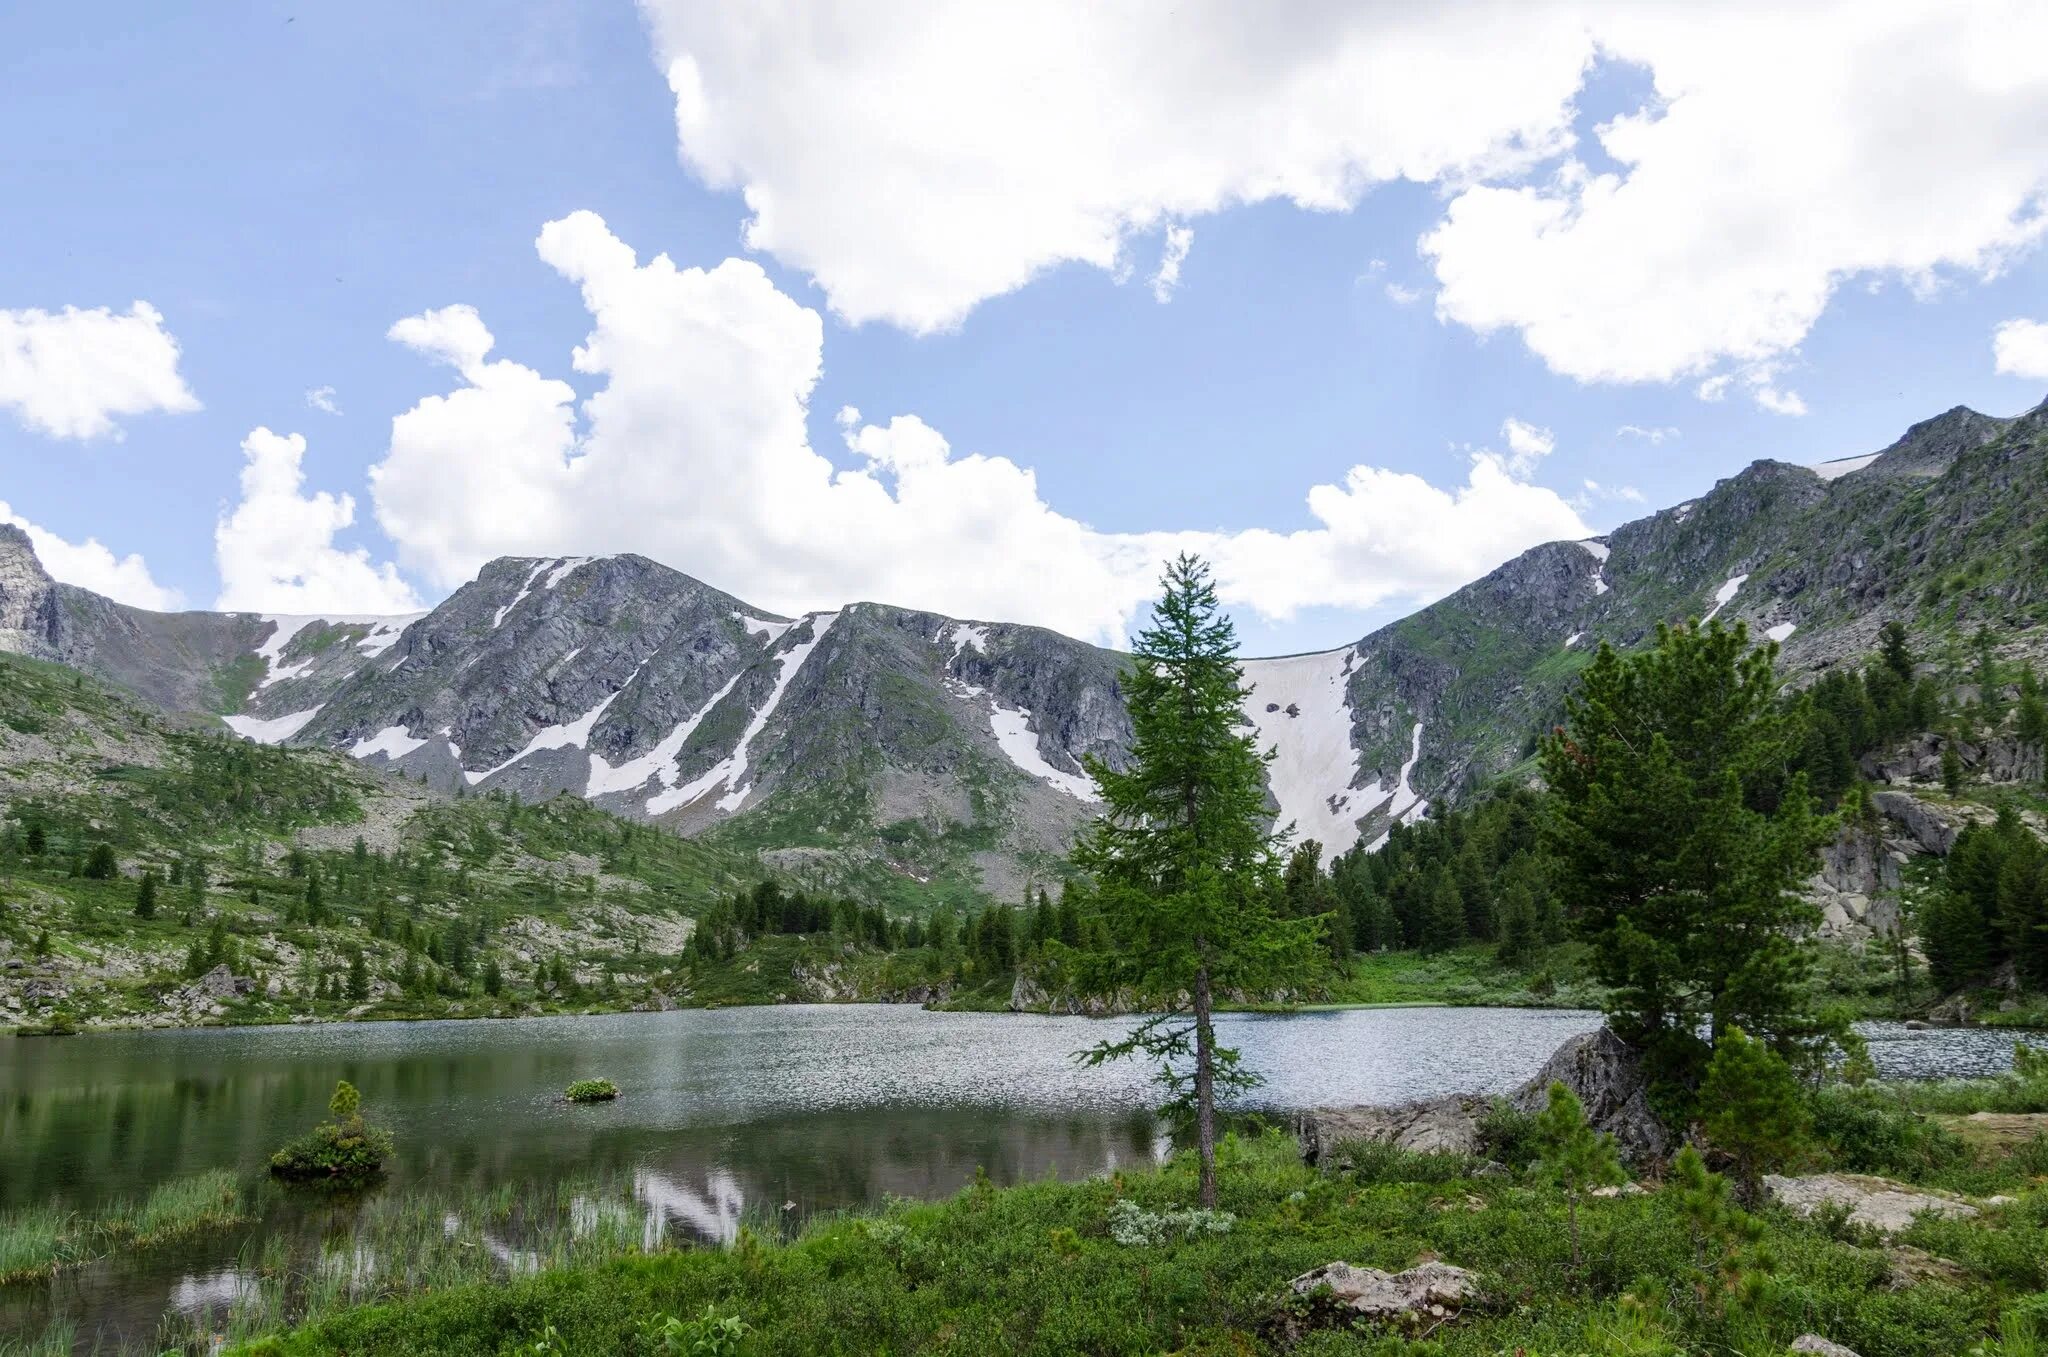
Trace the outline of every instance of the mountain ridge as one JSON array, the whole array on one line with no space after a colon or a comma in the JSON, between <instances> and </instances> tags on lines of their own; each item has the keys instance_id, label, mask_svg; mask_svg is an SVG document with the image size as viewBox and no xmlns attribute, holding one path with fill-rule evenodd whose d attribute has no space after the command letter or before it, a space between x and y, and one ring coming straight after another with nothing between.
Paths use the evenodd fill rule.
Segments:
<instances>
[{"instance_id":1,"label":"mountain ridge","mask_svg":"<svg viewBox=\"0 0 2048 1357\"><path fill-rule=\"evenodd\" d=\"M839 885L878 872L1008 897L1060 875L1073 832L1093 813L1083 758L1117 763L1129 752L1119 653L1025 624L967 620L870 601L788 619L639 554L498 558L429 612L396 618L142 612L49 579L20 532L0 526L0 646L88 669L171 709L214 715L257 740L327 747L454 791L505 790L530 801L566 792L685 834L724 837ZM1638 645L1659 623L1718 617L1778 643L1788 682L1869 651L1883 622L1897 616L1919 631L2048 622L2048 589L2034 560L2047 560L2048 430L2043 407L2004 419L1958 407L1913 425L1880 452L1812 469L1762 457L1695 497L1581 542L1540 543L1451 594L1338 648L1244 660L1248 720L1276 755L1268 778L1275 812L1332 856L1515 770L1598 644Z\"/></svg>"}]
</instances>

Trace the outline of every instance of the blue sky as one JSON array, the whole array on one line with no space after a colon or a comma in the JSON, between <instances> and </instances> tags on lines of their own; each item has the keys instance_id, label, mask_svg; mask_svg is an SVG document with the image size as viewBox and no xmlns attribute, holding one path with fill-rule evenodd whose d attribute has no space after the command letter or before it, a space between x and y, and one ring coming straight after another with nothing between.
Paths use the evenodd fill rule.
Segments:
<instances>
[{"instance_id":1,"label":"blue sky","mask_svg":"<svg viewBox=\"0 0 2048 1357\"><path fill-rule=\"evenodd\" d=\"M1188 542L1217 554L1249 651L1336 646L1541 539L1571 517L1594 532L1693 495L1758 456L1805 462L1868 452L1952 404L2013 414L2048 392L2048 332L2001 325L2048 319L2048 264L2037 245L2048 164L2042 79L2019 77L1997 108L1915 109L1930 135L1884 136L1895 63L1917 53L1927 87L1982 91L1969 42L1946 67L1926 12L1849 39L1837 89L1730 88L1700 37L1555 15L1536 43L1505 32L1355 33L1321 12L1218 72L1130 55L1146 35L1045 8L1050 32L977 34L966 10L941 42L836 30L798 7L762 6L750 37L694 6L507 3L13 6L0 23L0 315L0 501L38 529L54 570L147 602L359 612L438 599L488 555L643 550L763 606L791 610L872 597L1113 637L1157 551ZM1362 103L1403 94L1371 52L1406 43L1419 81L1441 60L1487 108L1448 150L1339 96L1293 106L1304 68L1357 79ZM1602 124L1632 113L1663 125L1633 160L1601 144ZM1235 96L1232 129L1277 116L1300 140L1204 134L1202 119ZM548 381L615 403L550 432ZM1049 81L1062 108L1099 106L1101 130L1048 126L1030 91ZM1171 226L1193 232L1177 284L1162 302L1152 282ZM505 370L486 390L459 306L473 308ZM114 312L108 335L39 330L67 307ZM1494 490L1455 504L1482 449L1504 469ZM545 222L580 221L554 263L535 252ZM682 270L736 268L663 286L645 268L660 253ZM1331 519L1306 498L1366 467ZM571 366L592 330L607 330L611 367ZM1546 230L1514 218L1532 198L1566 209ZM1633 199L1625 212L1581 182L1604 174ZM564 270L614 287L596 312ZM1795 68L1805 30L1772 34ZM1939 228L1912 219L1928 197L1946 205ZM616 240L640 272L604 265ZM1418 124L1449 116L1403 97Z\"/></svg>"}]
</instances>

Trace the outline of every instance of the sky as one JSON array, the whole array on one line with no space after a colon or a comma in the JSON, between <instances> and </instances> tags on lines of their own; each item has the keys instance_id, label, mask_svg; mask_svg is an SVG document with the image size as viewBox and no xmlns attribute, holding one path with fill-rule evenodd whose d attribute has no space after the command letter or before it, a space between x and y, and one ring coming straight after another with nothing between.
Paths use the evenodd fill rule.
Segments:
<instances>
[{"instance_id":1,"label":"sky","mask_svg":"<svg viewBox=\"0 0 2048 1357\"><path fill-rule=\"evenodd\" d=\"M2035 405L2048 380L2048 7L2021 3L1683 7L1550 1L1429 7L1182 0L703 5L683 0L148 4L75 2L0 10L0 518L26 527L51 573L143 607L372 614L431 607L494 556L641 552L782 614L870 599L1122 642L1171 552L1208 556L1249 654L1344 645L1542 541L1590 535L1695 495L1761 456L1808 464L1877 451L1913 422L1960 404L2003 416Z\"/></svg>"}]
</instances>

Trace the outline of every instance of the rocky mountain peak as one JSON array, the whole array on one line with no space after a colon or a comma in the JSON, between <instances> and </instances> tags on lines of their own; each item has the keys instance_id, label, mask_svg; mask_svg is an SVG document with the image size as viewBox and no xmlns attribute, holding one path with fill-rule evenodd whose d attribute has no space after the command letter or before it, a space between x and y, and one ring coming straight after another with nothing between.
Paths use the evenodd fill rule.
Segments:
<instances>
[{"instance_id":1,"label":"rocky mountain peak","mask_svg":"<svg viewBox=\"0 0 2048 1357\"><path fill-rule=\"evenodd\" d=\"M0 650L46 658L55 645L56 612L52 582L41 563L26 532L11 523L0 522Z\"/></svg>"},{"instance_id":2,"label":"rocky mountain peak","mask_svg":"<svg viewBox=\"0 0 2048 1357\"><path fill-rule=\"evenodd\" d=\"M1946 471L1960 456L1988 444L2002 434L2013 421L1984 415L1960 404L1937 416L1911 425L1897 441L1882 451L1866 470L1869 474L1918 477L1934 477Z\"/></svg>"}]
</instances>

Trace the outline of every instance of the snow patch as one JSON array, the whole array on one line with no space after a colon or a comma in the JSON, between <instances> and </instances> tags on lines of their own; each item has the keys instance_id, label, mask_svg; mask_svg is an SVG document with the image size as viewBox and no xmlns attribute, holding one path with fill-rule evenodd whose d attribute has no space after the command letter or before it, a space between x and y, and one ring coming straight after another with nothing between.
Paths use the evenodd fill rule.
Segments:
<instances>
[{"instance_id":1,"label":"snow patch","mask_svg":"<svg viewBox=\"0 0 2048 1357\"><path fill-rule=\"evenodd\" d=\"M1042 756L1038 735L1031 727L1031 712L1025 708L1006 708L991 695L990 723L992 732L1005 755L1022 771L1082 801L1094 802L1099 800L1093 779L1085 773L1077 774L1068 773L1053 766Z\"/></svg>"},{"instance_id":2,"label":"snow patch","mask_svg":"<svg viewBox=\"0 0 2048 1357\"><path fill-rule=\"evenodd\" d=\"M734 611L731 615L751 635L759 636L772 646L797 623L793 621L776 621L755 617L740 611Z\"/></svg>"},{"instance_id":3,"label":"snow patch","mask_svg":"<svg viewBox=\"0 0 2048 1357\"><path fill-rule=\"evenodd\" d=\"M468 784L475 785L536 753L546 750L570 747L584 749L597 722L606 710L637 678L641 668L637 667L623 684L573 722L546 727L536 733L524 748L500 764L483 771L463 771Z\"/></svg>"},{"instance_id":4,"label":"snow patch","mask_svg":"<svg viewBox=\"0 0 2048 1357\"><path fill-rule=\"evenodd\" d=\"M528 576L512 600L495 611L492 624L494 630L500 627L506 616L526 597L531 593L534 584L542 572L551 564L551 560L540 560L534 564Z\"/></svg>"},{"instance_id":5,"label":"snow patch","mask_svg":"<svg viewBox=\"0 0 2048 1357\"><path fill-rule=\"evenodd\" d=\"M1085 773L1070 773L1053 766L1043 755L1038 734L1031 726L1032 712L1027 708L1005 706L994 693L966 681L953 672L968 647L987 656L989 635L987 626L958 622L949 629L943 627L934 638L935 643L950 639L954 647L946 663L945 682L955 693L970 700L985 700L988 705L989 728L1001 751L1020 771L1086 803L1100 801L1092 778Z\"/></svg>"},{"instance_id":6,"label":"snow patch","mask_svg":"<svg viewBox=\"0 0 2048 1357\"><path fill-rule=\"evenodd\" d=\"M1564 645L1565 648L1572 648L1584 637L1584 632L1575 632L1566 638Z\"/></svg>"},{"instance_id":7,"label":"snow patch","mask_svg":"<svg viewBox=\"0 0 2048 1357\"><path fill-rule=\"evenodd\" d=\"M1696 502L1687 502L1676 506L1674 511L1675 521L1682 524L1687 520L1696 506Z\"/></svg>"},{"instance_id":8,"label":"snow patch","mask_svg":"<svg viewBox=\"0 0 2048 1357\"><path fill-rule=\"evenodd\" d=\"M1874 462L1880 454L1870 454L1861 456L1837 459L1814 465L1810 468L1824 481L1831 481L1868 466Z\"/></svg>"},{"instance_id":9,"label":"snow patch","mask_svg":"<svg viewBox=\"0 0 2048 1357\"><path fill-rule=\"evenodd\" d=\"M749 769L751 744L768 723L797 673L829 632L840 613L810 614L811 638L792 646L779 656L780 668L774 687L761 708L757 710L731 754L701 776L682 788L672 787L650 798L646 808L650 814L659 814L674 807L690 804L717 788L724 787L728 792L717 801L718 808L729 813L740 807L751 790L751 783L745 780Z\"/></svg>"},{"instance_id":10,"label":"snow patch","mask_svg":"<svg viewBox=\"0 0 2048 1357\"><path fill-rule=\"evenodd\" d=\"M319 706L267 720L245 714L222 717L225 724L240 735L261 744L272 745L279 744L302 730L321 710Z\"/></svg>"},{"instance_id":11,"label":"snow patch","mask_svg":"<svg viewBox=\"0 0 2048 1357\"><path fill-rule=\"evenodd\" d=\"M1593 583L1596 596L1604 594L1609 591L1609 586L1604 577L1604 566L1611 554L1608 544L1587 538L1576 543L1593 556L1596 564L1593 576Z\"/></svg>"},{"instance_id":12,"label":"snow patch","mask_svg":"<svg viewBox=\"0 0 2048 1357\"><path fill-rule=\"evenodd\" d=\"M411 737L405 727L395 725L386 727L352 745L348 753L360 760L380 753L395 762L425 745L428 741Z\"/></svg>"},{"instance_id":13,"label":"snow patch","mask_svg":"<svg viewBox=\"0 0 2048 1357\"><path fill-rule=\"evenodd\" d=\"M1766 630L1765 635L1772 641L1781 643L1787 640L1796 630L1796 624L1784 622L1773 625Z\"/></svg>"},{"instance_id":14,"label":"snow patch","mask_svg":"<svg viewBox=\"0 0 2048 1357\"><path fill-rule=\"evenodd\" d=\"M1411 824L1426 814L1429 804L1426 799L1421 798L1412 785L1412 774L1420 759L1423 724L1419 719L1413 727L1410 756L1400 769L1396 789L1383 805L1389 817L1389 824ZM1367 852L1377 852L1386 842L1390 834L1384 832L1368 846Z\"/></svg>"},{"instance_id":15,"label":"snow patch","mask_svg":"<svg viewBox=\"0 0 2048 1357\"><path fill-rule=\"evenodd\" d=\"M370 624L371 629L357 644L359 650L368 658L376 658L387 652L400 638L407 627L428 614L417 613L407 615L363 620Z\"/></svg>"},{"instance_id":16,"label":"snow patch","mask_svg":"<svg viewBox=\"0 0 2048 1357\"><path fill-rule=\"evenodd\" d=\"M1352 712L1348 698L1348 679L1357 656L1349 647L1337 651L1243 662L1244 681L1250 687L1243 709L1254 727L1259 748L1278 751L1268 766L1268 783L1279 808L1277 824L1296 826L1297 840L1314 839L1321 845L1324 866L1357 843L1363 808L1358 803L1367 790L1352 787L1360 772L1359 754L1352 740Z\"/></svg>"},{"instance_id":17,"label":"snow patch","mask_svg":"<svg viewBox=\"0 0 2048 1357\"><path fill-rule=\"evenodd\" d=\"M1701 620L1702 626L1711 621L1734 598L1748 578L1748 573L1729 578L1716 592L1714 606Z\"/></svg>"},{"instance_id":18,"label":"snow patch","mask_svg":"<svg viewBox=\"0 0 2048 1357\"><path fill-rule=\"evenodd\" d=\"M559 559L548 575L542 587L546 590L552 590L567 576L583 566L609 557L589 557L568 557Z\"/></svg>"},{"instance_id":19,"label":"snow patch","mask_svg":"<svg viewBox=\"0 0 2048 1357\"><path fill-rule=\"evenodd\" d=\"M680 775L677 759L691 734L732 690L748 670L742 669L729 678L700 709L676 725L666 737L646 753L614 769L599 754L591 753L589 777L584 795L588 798L614 793L634 791L657 777L665 789L674 790ZM656 813L654 803L650 800L649 811Z\"/></svg>"}]
</instances>

